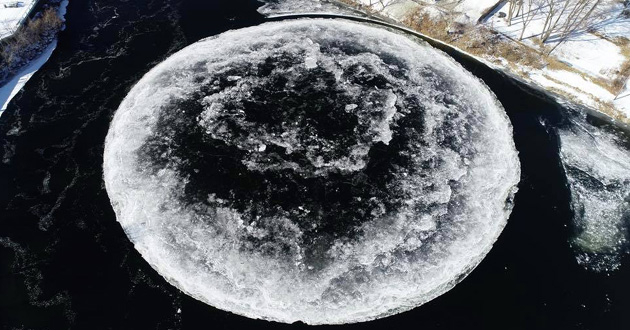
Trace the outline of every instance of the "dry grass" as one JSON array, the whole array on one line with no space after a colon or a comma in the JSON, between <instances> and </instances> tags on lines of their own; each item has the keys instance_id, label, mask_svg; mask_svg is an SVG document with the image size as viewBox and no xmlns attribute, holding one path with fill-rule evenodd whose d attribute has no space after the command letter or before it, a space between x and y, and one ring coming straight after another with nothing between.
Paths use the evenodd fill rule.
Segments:
<instances>
[{"instance_id":1,"label":"dry grass","mask_svg":"<svg viewBox=\"0 0 630 330\"><path fill-rule=\"evenodd\" d=\"M10 65L20 60L22 56L43 41L51 32L56 33L62 25L62 22L58 15L56 10L50 8L43 12L42 16L30 21L21 27L10 37L3 40L0 45L0 62L6 65Z\"/></svg>"},{"instance_id":2,"label":"dry grass","mask_svg":"<svg viewBox=\"0 0 630 330\"><path fill-rule=\"evenodd\" d=\"M623 63L623 64L620 69L620 71L616 78L612 81L613 94L616 95L620 94L623 90L626 84L630 78L630 59Z\"/></svg>"},{"instance_id":3,"label":"dry grass","mask_svg":"<svg viewBox=\"0 0 630 330\"><path fill-rule=\"evenodd\" d=\"M630 79L630 38L622 36L611 38L597 31L589 31L593 34L601 38L613 43L621 49L621 53L626 59L614 76L607 80L605 79L597 78L591 79L596 83L609 91L614 95L620 94L623 90L627 81Z\"/></svg>"},{"instance_id":4,"label":"dry grass","mask_svg":"<svg viewBox=\"0 0 630 330\"><path fill-rule=\"evenodd\" d=\"M590 97L597 105L597 110L618 121L625 123L630 123L630 118L629 118L616 109L612 102L603 100L591 94ZM583 102L575 95L554 87L547 87L547 89L553 92L566 98L572 102L577 104L581 104ZM576 89L565 83L545 74L545 78L556 83L557 84L566 86L574 89L576 93L584 93L582 90Z\"/></svg>"},{"instance_id":5,"label":"dry grass","mask_svg":"<svg viewBox=\"0 0 630 330\"><path fill-rule=\"evenodd\" d=\"M483 26L472 26L460 25L455 27L453 23L448 20L433 20L429 15L425 14L420 9L414 13L411 13L403 23L415 30L436 39L440 40L474 55L489 59L496 58L505 58L508 62L508 66L513 70L526 74L519 68L526 67L537 69L546 68L550 70L571 72L579 75L586 80L594 83L616 95L620 93L630 75L630 40L624 37L615 38L614 42L622 48L622 53L628 58L614 79L605 79L588 75L559 60L555 57L547 55L548 51L542 42L538 42L539 50L506 37Z\"/></svg>"},{"instance_id":6,"label":"dry grass","mask_svg":"<svg viewBox=\"0 0 630 330\"><path fill-rule=\"evenodd\" d=\"M362 5L358 4L356 1L350 0L336 0L336 2L338 2L354 8L359 8L364 9Z\"/></svg>"},{"instance_id":7,"label":"dry grass","mask_svg":"<svg viewBox=\"0 0 630 330\"><path fill-rule=\"evenodd\" d=\"M621 65L620 69L615 78L612 82L613 94L618 96L622 92L626 84L630 78L630 40L625 38L621 38L624 39L623 43L618 44L621 48L621 53L626 57L626 61Z\"/></svg>"},{"instance_id":8,"label":"dry grass","mask_svg":"<svg viewBox=\"0 0 630 330\"><path fill-rule=\"evenodd\" d=\"M425 13L418 9L415 13L411 13L403 23L404 24L419 32L452 45L474 55L490 58L502 57L513 63L540 69L546 65L542 52L537 51L516 41L511 42L504 36L483 26L466 25L454 22L448 19L435 20Z\"/></svg>"},{"instance_id":9,"label":"dry grass","mask_svg":"<svg viewBox=\"0 0 630 330\"><path fill-rule=\"evenodd\" d=\"M373 8L373 7L361 4L356 0L335 0L332 2L336 2L361 11L366 13L369 15L373 15L378 14L378 11Z\"/></svg>"},{"instance_id":10,"label":"dry grass","mask_svg":"<svg viewBox=\"0 0 630 330\"><path fill-rule=\"evenodd\" d=\"M564 63L560 61L554 57L547 57L546 60L547 64L546 68L549 70L558 71L565 71L569 72L574 73L582 77L584 80L589 81L609 91L614 95L614 89L609 80L598 77L595 77L588 75L581 71L576 69L571 66ZM571 87L571 86L563 82L558 82L564 85Z\"/></svg>"}]
</instances>

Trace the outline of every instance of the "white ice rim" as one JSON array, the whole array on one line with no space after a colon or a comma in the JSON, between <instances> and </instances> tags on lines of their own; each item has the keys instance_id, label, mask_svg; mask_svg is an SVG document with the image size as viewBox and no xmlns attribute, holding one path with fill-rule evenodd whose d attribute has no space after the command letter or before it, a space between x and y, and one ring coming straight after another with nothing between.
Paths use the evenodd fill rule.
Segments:
<instances>
[{"instance_id":1,"label":"white ice rim","mask_svg":"<svg viewBox=\"0 0 630 330\"><path fill-rule=\"evenodd\" d=\"M249 317L289 323L300 321L310 324L340 324L366 321L402 312L423 304L451 289L478 265L489 251L506 224L512 208L511 203L520 179L520 166L512 135L512 127L502 107L490 90L479 80L442 52L402 35L368 25L336 19L299 19L270 23L229 32L202 40L183 49L155 67L134 86L116 112L106 139L104 158L104 179L117 219L136 248L147 262L170 283L195 298L215 307ZM306 38L309 34L316 44L318 38L354 38L370 47L381 47L410 63L415 60L418 66L429 67L457 82L453 88L475 113L483 114L480 140L472 142L477 153L468 163L453 163L461 173L461 184L468 188L461 198L465 203L456 222L462 231L455 237L445 237L440 254L433 259L411 263L404 260L391 260L387 273L375 273L376 266L382 266L383 257L405 248L412 255L416 244L400 233L426 230L426 220L405 217L405 221L391 221L384 227L377 222L366 222L364 238L352 244L343 243L333 249L337 254L335 263L315 276L272 259L231 248L235 236L219 233L202 221L196 221L194 212L173 201L173 197L186 183L173 172L165 169L156 176L147 176L138 166L137 151L152 132L160 105L175 98L185 98L194 88L194 83L187 80L186 70L192 70L195 63L211 59L213 64L248 59L241 51L255 42L262 46L275 40ZM227 208L216 210L227 229L237 232L249 230L239 220L240 215ZM344 290L357 294L345 295L339 286L348 286ZM444 159L461 161L457 154ZM368 279L358 279L366 270ZM339 295L323 295L337 291ZM308 58L305 65L314 65ZM435 108L436 114L445 109ZM334 281L343 277L344 283Z\"/></svg>"}]
</instances>

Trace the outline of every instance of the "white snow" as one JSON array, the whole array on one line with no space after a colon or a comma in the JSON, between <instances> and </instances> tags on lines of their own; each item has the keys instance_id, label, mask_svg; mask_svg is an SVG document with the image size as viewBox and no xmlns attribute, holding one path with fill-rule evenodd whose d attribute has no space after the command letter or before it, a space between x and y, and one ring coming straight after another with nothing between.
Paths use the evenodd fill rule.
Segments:
<instances>
[{"instance_id":1,"label":"white snow","mask_svg":"<svg viewBox=\"0 0 630 330\"><path fill-rule=\"evenodd\" d=\"M589 33L585 33L576 36L561 45L555 50L553 54L573 67L593 76L607 79L613 76L620 67L627 59L621 52L621 48L611 42Z\"/></svg>"},{"instance_id":2,"label":"white snow","mask_svg":"<svg viewBox=\"0 0 630 330\"><path fill-rule=\"evenodd\" d=\"M620 16L623 6L620 2L612 1L605 1L593 16L590 26L596 33L579 30L570 36L553 51L552 55L587 76L612 81L623 64L630 59L622 53L620 46L613 41L620 37L630 37L630 19ZM531 70L530 77L536 82L546 87L551 86L569 93L578 99L584 104L597 109L599 102L611 102L619 111L627 116L630 112L630 100L622 97L626 91L618 95L614 95L591 80L571 72L550 71L546 70L539 71ZM522 43L535 49L539 47L536 40L541 34L548 9L546 6L532 6L533 18L524 31ZM523 27L523 15L514 18L512 24L508 27L506 18L500 18L496 14L485 24L515 40L520 40ZM553 36L545 43L548 49L555 47L561 39ZM499 11L507 15L507 5ZM566 18L562 17L560 23Z\"/></svg>"},{"instance_id":3,"label":"white snow","mask_svg":"<svg viewBox=\"0 0 630 330\"><path fill-rule=\"evenodd\" d=\"M381 12L382 14L397 20L401 20L408 16L409 13L421 7L417 2L412 1L408 0L402 1L391 1L386 8L382 9ZM429 13L438 16L439 12L435 11L431 12ZM428 6L425 10L429 10Z\"/></svg>"},{"instance_id":4,"label":"white snow","mask_svg":"<svg viewBox=\"0 0 630 330\"><path fill-rule=\"evenodd\" d=\"M476 22L486 10L490 8L498 2L498 0L462 0L458 1L452 0L447 1L425 0L385 0L381 1L375 0L355 0L356 2L368 7L377 12L398 20L404 19L409 12L417 8L423 8L423 11L429 14L433 17L439 17L446 12L452 12L461 14L460 20L471 23Z\"/></svg>"},{"instance_id":5,"label":"white snow","mask_svg":"<svg viewBox=\"0 0 630 330\"><path fill-rule=\"evenodd\" d=\"M380 0L382 1L376 0L359 0L360 3L371 8L376 11L381 11L387 7L395 3L399 2L401 1L391 0Z\"/></svg>"},{"instance_id":6,"label":"white snow","mask_svg":"<svg viewBox=\"0 0 630 330\"><path fill-rule=\"evenodd\" d=\"M612 42L590 33L584 32L580 32L571 36L563 43L554 50L552 54L562 61L579 70L595 77L609 78L627 60L621 53L621 48ZM534 37L539 37L542 31L547 11L546 7L531 9L534 13L531 22L527 26L523 35L523 42L533 48L539 47L534 42ZM486 24L512 38L519 41L523 28L523 15L514 18L510 26L507 25L507 20L494 15ZM545 44L549 47L554 47L560 40L552 38ZM507 16L507 6L505 6L498 12L504 12Z\"/></svg>"},{"instance_id":7,"label":"white snow","mask_svg":"<svg viewBox=\"0 0 630 330\"><path fill-rule=\"evenodd\" d=\"M604 3L603 8L597 13L598 23L593 27L600 33L611 38L623 37L628 38L630 37L630 17L621 15L624 7L621 1L609 1Z\"/></svg>"},{"instance_id":8,"label":"white snow","mask_svg":"<svg viewBox=\"0 0 630 330\"><path fill-rule=\"evenodd\" d=\"M625 89L613 100L613 104L617 107L616 108L621 110L629 119L630 117L630 79L626 82Z\"/></svg>"},{"instance_id":9,"label":"white snow","mask_svg":"<svg viewBox=\"0 0 630 330\"><path fill-rule=\"evenodd\" d=\"M564 71L548 70L544 70L543 72L556 79L562 82L568 82L569 85L576 89L580 91L588 91L588 93L598 98L603 99L609 99L614 96L606 89L588 80L581 75L574 72Z\"/></svg>"},{"instance_id":10,"label":"white snow","mask_svg":"<svg viewBox=\"0 0 630 330\"><path fill-rule=\"evenodd\" d=\"M21 21L28 13L33 6L37 3L37 0L19 0L25 4L21 7L13 8L5 8L4 5L6 5L17 2L13 0L0 0L0 40L1 40L13 34L18 28Z\"/></svg>"},{"instance_id":11,"label":"white snow","mask_svg":"<svg viewBox=\"0 0 630 330\"><path fill-rule=\"evenodd\" d=\"M49 59L57 45L57 41L55 40L36 58L32 61L4 85L0 87L0 117L8 106L10 101L23 87L33 75ZM60 17L65 20L64 15L65 16L68 0L64 0L60 5L59 10Z\"/></svg>"},{"instance_id":12,"label":"white snow","mask_svg":"<svg viewBox=\"0 0 630 330\"><path fill-rule=\"evenodd\" d=\"M478 264L488 252L504 227L511 210L509 203L520 179L520 168L509 121L497 100L484 84L443 53L398 34L366 25L339 20L302 20L271 23L229 32L200 41L177 53L153 69L134 86L115 114L106 141L104 159L104 179L117 219L142 256L168 281L190 295L213 306L249 317L288 322L301 320L310 324L350 323L380 318L419 306L449 290ZM361 237L354 240L337 240L327 255L330 263L313 274L303 267L302 233L289 217L248 220L248 212L202 204L186 206L178 198L187 182L167 166L152 174L140 165L138 151L148 138L157 134L155 126L161 110L168 102L187 99L199 84L194 77L211 77L243 63L253 67L278 54L300 55L292 67L283 72L289 81L300 78L309 49L307 38L315 44L355 45L359 43L366 48L359 54L319 53L317 64L342 79L344 70L355 68L371 69L385 76L392 69L383 59L395 59L406 68L403 78L387 76L391 84L425 105L423 140L409 156L416 166L434 159L434 169L422 180L412 171L399 173L407 204L389 214L377 213L360 228ZM250 74L208 99L204 114L197 119L207 133L248 150L263 150L268 140L281 144L292 144L293 131L303 129L290 122L278 139L251 129L234 140L220 125L222 106L226 101L249 98L252 87L270 78ZM403 101L387 96L382 105L355 102L343 107L349 111L360 111L368 106L381 116L368 117L371 129L363 140L349 152L356 157L365 157L365 148L359 145L389 140L389 122L406 109L391 106ZM472 155L464 156L444 145L443 126L446 122L454 124L453 131L472 125L473 137L460 142ZM249 247L247 237L267 237L282 241L285 251L276 255L268 255ZM317 154L327 152L321 148L308 148L324 145L326 141L314 140L315 145L294 144L294 152L306 155L315 164L319 162ZM390 94L389 90L357 85L348 81L346 93L362 92L377 96ZM435 213L428 214L411 207L418 201L435 204ZM344 162L333 160L334 165L349 171L361 170L354 163L347 169ZM442 79L449 90L433 87L434 79ZM216 205L227 205L213 195L208 197ZM427 232L437 239L424 242ZM452 98L450 105L440 102L445 97ZM312 175L326 175L326 170Z\"/></svg>"},{"instance_id":13,"label":"white snow","mask_svg":"<svg viewBox=\"0 0 630 330\"><path fill-rule=\"evenodd\" d=\"M499 0L463 0L454 7L455 11L463 13L469 20L473 23L477 22L483 13L496 4Z\"/></svg>"},{"instance_id":14,"label":"white snow","mask_svg":"<svg viewBox=\"0 0 630 330\"><path fill-rule=\"evenodd\" d=\"M10 101L22 88L32 76L50 57L56 46L57 42L53 41L44 51L42 54L32 61L15 76L4 85L0 87L0 104L2 104L0 111L0 117L6 109Z\"/></svg>"},{"instance_id":15,"label":"white snow","mask_svg":"<svg viewBox=\"0 0 630 330\"><path fill-rule=\"evenodd\" d=\"M543 87L550 87L564 92L570 95L584 104L596 109L598 105L597 100L610 100L615 96L607 90L593 82L574 72L550 70L533 70L528 74L532 80Z\"/></svg>"}]
</instances>

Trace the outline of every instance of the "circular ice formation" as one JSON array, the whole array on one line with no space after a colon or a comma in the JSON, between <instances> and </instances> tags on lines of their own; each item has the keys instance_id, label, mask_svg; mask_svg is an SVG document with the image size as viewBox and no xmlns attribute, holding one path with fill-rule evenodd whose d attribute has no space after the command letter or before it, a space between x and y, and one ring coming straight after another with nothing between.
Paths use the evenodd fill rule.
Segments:
<instances>
[{"instance_id":1,"label":"circular ice formation","mask_svg":"<svg viewBox=\"0 0 630 330\"><path fill-rule=\"evenodd\" d=\"M506 224L520 171L510 125L500 105L486 86L442 53L419 41L381 28L340 20L313 19L269 23L211 37L185 48L154 68L133 88L116 113L107 137L104 158L104 178L117 218L138 251L168 281L186 293L213 306L245 316L284 322L302 321L311 324L347 323L371 320L414 308L449 290L482 260Z\"/></svg>"}]
</instances>

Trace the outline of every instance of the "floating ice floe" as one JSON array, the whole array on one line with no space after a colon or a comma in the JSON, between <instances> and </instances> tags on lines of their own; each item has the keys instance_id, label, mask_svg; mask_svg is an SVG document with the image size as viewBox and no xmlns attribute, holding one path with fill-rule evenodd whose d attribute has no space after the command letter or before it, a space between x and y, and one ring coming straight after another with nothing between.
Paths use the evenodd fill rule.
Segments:
<instances>
[{"instance_id":1,"label":"floating ice floe","mask_svg":"<svg viewBox=\"0 0 630 330\"><path fill-rule=\"evenodd\" d=\"M506 225L521 172L512 136L512 128L502 107L486 86L449 57L421 41L377 27L340 20L309 19L278 22L232 31L197 42L167 59L144 76L122 102L112 122L105 144L104 179L117 219L142 256L170 283L192 296L215 307L249 317L284 322L302 321L311 324L335 324L365 321L405 311L425 303L451 289L480 263Z\"/></svg>"},{"instance_id":2,"label":"floating ice floe","mask_svg":"<svg viewBox=\"0 0 630 330\"><path fill-rule=\"evenodd\" d=\"M566 173L571 195L571 207L574 213L575 235L572 240L572 244L576 250L578 263L589 269L597 271L615 271L620 265L620 258L628 247L628 226L630 222L630 153L628 139L606 127L597 127L581 116L572 116L569 124L558 129L561 147L561 160Z\"/></svg>"}]
</instances>

